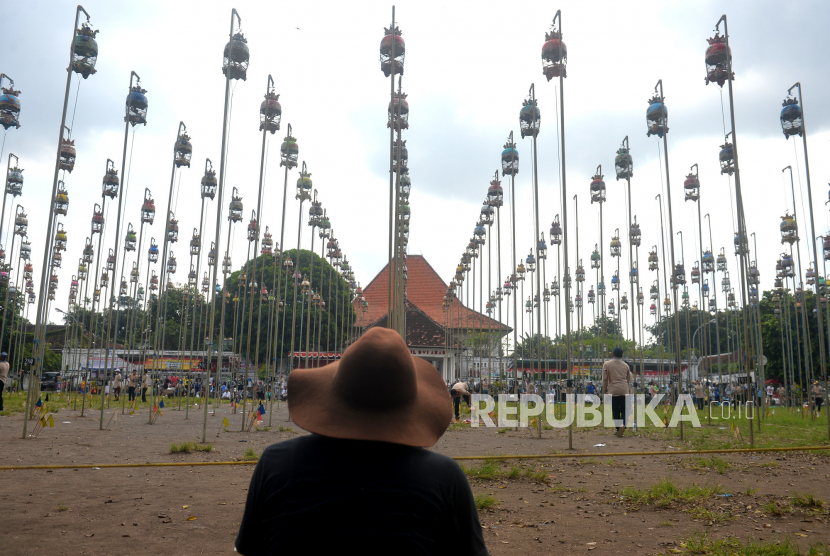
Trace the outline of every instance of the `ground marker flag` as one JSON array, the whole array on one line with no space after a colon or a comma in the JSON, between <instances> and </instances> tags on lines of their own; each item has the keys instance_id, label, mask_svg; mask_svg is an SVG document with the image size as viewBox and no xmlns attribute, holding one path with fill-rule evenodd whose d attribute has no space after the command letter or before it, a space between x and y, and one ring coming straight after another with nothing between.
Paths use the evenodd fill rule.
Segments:
<instances>
[{"instance_id":1,"label":"ground marker flag","mask_svg":"<svg viewBox=\"0 0 830 556\"><path fill-rule=\"evenodd\" d=\"M55 426L53 416L52 414L49 414L48 419L48 423L50 427L54 427Z\"/></svg>"},{"instance_id":2,"label":"ground marker flag","mask_svg":"<svg viewBox=\"0 0 830 556\"><path fill-rule=\"evenodd\" d=\"M163 409L165 406L164 402L162 399L159 403L159 408Z\"/></svg>"},{"instance_id":3,"label":"ground marker flag","mask_svg":"<svg viewBox=\"0 0 830 556\"><path fill-rule=\"evenodd\" d=\"M40 408L43 404L42 399L41 401L40 397L36 403L36 407Z\"/></svg>"},{"instance_id":4,"label":"ground marker flag","mask_svg":"<svg viewBox=\"0 0 830 556\"><path fill-rule=\"evenodd\" d=\"M229 423L227 417L224 417L223 420L223 425L226 429L227 428L229 427Z\"/></svg>"}]
</instances>

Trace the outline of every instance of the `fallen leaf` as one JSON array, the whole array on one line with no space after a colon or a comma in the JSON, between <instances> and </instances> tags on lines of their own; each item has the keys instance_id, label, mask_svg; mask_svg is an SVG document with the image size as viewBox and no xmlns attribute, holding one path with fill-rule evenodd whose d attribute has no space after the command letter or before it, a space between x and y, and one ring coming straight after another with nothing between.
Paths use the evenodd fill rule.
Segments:
<instances>
[{"instance_id":1,"label":"fallen leaf","mask_svg":"<svg viewBox=\"0 0 830 556\"><path fill-rule=\"evenodd\" d=\"M669 552L674 554L678 554L682 552L681 550L676 548L673 548L668 550Z\"/></svg>"},{"instance_id":2,"label":"fallen leaf","mask_svg":"<svg viewBox=\"0 0 830 556\"><path fill-rule=\"evenodd\" d=\"M85 537L93 537L94 535L94 533L90 534L85 534Z\"/></svg>"},{"instance_id":3,"label":"fallen leaf","mask_svg":"<svg viewBox=\"0 0 830 556\"><path fill-rule=\"evenodd\" d=\"M187 518L187 521L193 521L197 520L197 517L193 516L191 516Z\"/></svg>"},{"instance_id":4,"label":"fallen leaf","mask_svg":"<svg viewBox=\"0 0 830 556\"><path fill-rule=\"evenodd\" d=\"M189 505L183 505L182 508L185 509L189 508Z\"/></svg>"}]
</instances>

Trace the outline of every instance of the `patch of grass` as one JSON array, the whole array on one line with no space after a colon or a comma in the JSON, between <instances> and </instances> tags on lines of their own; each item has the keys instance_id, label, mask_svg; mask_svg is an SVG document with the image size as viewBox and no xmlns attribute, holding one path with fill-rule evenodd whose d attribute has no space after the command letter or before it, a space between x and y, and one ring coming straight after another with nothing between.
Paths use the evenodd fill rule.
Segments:
<instances>
[{"instance_id":1,"label":"patch of grass","mask_svg":"<svg viewBox=\"0 0 830 556\"><path fill-rule=\"evenodd\" d=\"M474 495L474 498L476 509L480 510L494 507L498 504L498 500L495 497L482 493Z\"/></svg>"},{"instance_id":2,"label":"patch of grass","mask_svg":"<svg viewBox=\"0 0 830 556\"><path fill-rule=\"evenodd\" d=\"M298 434L293 428L289 427L279 426L278 431L281 432L287 432L291 433Z\"/></svg>"},{"instance_id":3,"label":"patch of grass","mask_svg":"<svg viewBox=\"0 0 830 556\"><path fill-rule=\"evenodd\" d=\"M812 493L803 494L795 492L790 500L790 505L800 507L811 509L822 509L825 503L823 500L816 497Z\"/></svg>"},{"instance_id":4,"label":"patch of grass","mask_svg":"<svg viewBox=\"0 0 830 556\"><path fill-rule=\"evenodd\" d=\"M474 466L468 467L462 464L461 466L467 476L470 477L486 480L493 480L502 477L502 471L500 466L493 461L487 460L479 466Z\"/></svg>"},{"instance_id":5,"label":"patch of grass","mask_svg":"<svg viewBox=\"0 0 830 556\"><path fill-rule=\"evenodd\" d=\"M746 496L754 496L758 490L747 486L744 492L742 493Z\"/></svg>"},{"instance_id":6,"label":"patch of grass","mask_svg":"<svg viewBox=\"0 0 830 556\"><path fill-rule=\"evenodd\" d=\"M526 468L512 464L509 468L504 468L501 462L488 460L478 466L474 466L468 467L462 464L461 466L467 476L473 478L484 480L515 479L523 478L528 478L536 482L545 483L549 482L548 474L543 470L538 470L534 468Z\"/></svg>"},{"instance_id":7,"label":"patch of grass","mask_svg":"<svg viewBox=\"0 0 830 556\"><path fill-rule=\"evenodd\" d=\"M258 432L266 432L270 431L271 427L266 426L266 427L259 428L261 427L255 427L255 431Z\"/></svg>"},{"instance_id":8,"label":"patch of grass","mask_svg":"<svg viewBox=\"0 0 830 556\"><path fill-rule=\"evenodd\" d=\"M204 452L210 452L213 448L212 444L206 444L202 445L192 441L188 441L180 444L171 443L170 448L170 453L191 453L199 451Z\"/></svg>"},{"instance_id":9,"label":"patch of grass","mask_svg":"<svg viewBox=\"0 0 830 556\"><path fill-rule=\"evenodd\" d=\"M788 505L780 506L775 501L771 501L761 506L762 511L769 515L773 516L778 517L788 514L792 512L792 507Z\"/></svg>"},{"instance_id":10,"label":"patch of grass","mask_svg":"<svg viewBox=\"0 0 830 556\"><path fill-rule=\"evenodd\" d=\"M536 482L541 483L545 483L549 482L548 474L544 470L526 469L524 472L524 476Z\"/></svg>"},{"instance_id":11,"label":"patch of grass","mask_svg":"<svg viewBox=\"0 0 830 556\"><path fill-rule=\"evenodd\" d=\"M469 425L459 422L455 422L457 423L451 423L448 428L449 431L460 431L470 427L469 426Z\"/></svg>"},{"instance_id":12,"label":"patch of grass","mask_svg":"<svg viewBox=\"0 0 830 556\"><path fill-rule=\"evenodd\" d=\"M776 462L765 462L767 463L758 464L757 467L762 468L772 468L777 467L780 465Z\"/></svg>"},{"instance_id":13,"label":"patch of grass","mask_svg":"<svg viewBox=\"0 0 830 556\"><path fill-rule=\"evenodd\" d=\"M258 461L259 457L259 455L251 448L247 448L243 454L241 458L245 461Z\"/></svg>"},{"instance_id":14,"label":"patch of grass","mask_svg":"<svg viewBox=\"0 0 830 556\"><path fill-rule=\"evenodd\" d=\"M727 461L717 456L712 456L709 458L695 458L691 460L692 464L690 465L694 468L703 470L712 469L716 470L721 475L731 468L731 464Z\"/></svg>"},{"instance_id":15,"label":"patch of grass","mask_svg":"<svg viewBox=\"0 0 830 556\"><path fill-rule=\"evenodd\" d=\"M511 430L510 428L501 428L497 430L498 435L499 434L503 434Z\"/></svg>"},{"instance_id":16,"label":"patch of grass","mask_svg":"<svg viewBox=\"0 0 830 556\"><path fill-rule=\"evenodd\" d=\"M59 502L56 509L58 512L62 512L69 511L69 507L65 506L62 502Z\"/></svg>"},{"instance_id":17,"label":"patch of grass","mask_svg":"<svg viewBox=\"0 0 830 556\"><path fill-rule=\"evenodd\" d=\"M666 507L676 504L689 504L703 500L721 492L720 486L699 486L693 485L685 488L678 486L670 479L664 478L649 488L642 490L632 487L625 487L619 491L623 499L635 504L652 505Z\"/></svg>"},{"instance_id":18,"label":"patch of grass","mask_svg":"<svg viewBox=\"0 0 830 556\"><path fill-rule=\"evenodd\" d=\"M506 474L506 477L510 479L515 479L519 478L522 474L522 470L521 468L514 465L510 467Z\"/></svg>"},{"instance_id":19,"label":"patch of grass","mask_svg":"<svg viewBox=\"0 0 830 556\"><path fill-rule=\"evenodd\" d=\"M696 533L689 537L685 541L680 543L683 554L692 555L735 556L795 556L827 554L827 548L821 543L811 545L807 552L802 552L797 543L786 537L782 540L768 541L756 541L748 540L745 545L738 538L728 537L716 540L708 538L707 533Z\"/></svg>"},{"instance_id":20,"label":"patch of grass","mask_svg":"<svg viewBox=\"0 0 830 556\"><path fill-rule=\"evenodd\" d=\"M688 511L692 518L708 521L714 523L718 523L729 520L734 518L731 512L722 512L710 510L701 506L698 506Z\"/></svg>"}]
</instances>

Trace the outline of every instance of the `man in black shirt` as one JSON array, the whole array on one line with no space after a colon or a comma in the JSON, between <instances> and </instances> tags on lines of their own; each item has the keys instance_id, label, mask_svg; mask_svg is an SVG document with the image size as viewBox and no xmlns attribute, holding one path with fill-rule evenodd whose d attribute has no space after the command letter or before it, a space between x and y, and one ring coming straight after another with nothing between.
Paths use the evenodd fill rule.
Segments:
<instances>
[{"instance_id":1,"label":"man in black shirt","mask_svg":"<svg viewBox=\"0 0 830 556\"><path fill-rule=\"evenodd\" d=\"M397 332L373 327L344 353L341 360L321 368L297 369L289 375L289 409L295 423L314 434L275 444L265 450L253 473L243 518L234 547L245 556L354 550L362 553L488 555L469 483L461 469L452 459L423 449L436 443L452 419L451 403L445 384L433 365L413 356Z\"/></svg>"}]
</instances>

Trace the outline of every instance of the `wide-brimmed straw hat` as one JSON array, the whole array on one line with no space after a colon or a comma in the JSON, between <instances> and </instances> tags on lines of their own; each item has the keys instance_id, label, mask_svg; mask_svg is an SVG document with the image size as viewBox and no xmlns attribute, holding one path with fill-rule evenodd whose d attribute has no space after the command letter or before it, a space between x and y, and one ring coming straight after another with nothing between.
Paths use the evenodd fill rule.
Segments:
<instances>
[{"instance_id":1,"label":"wide-brimmed straw hat","mask_svg":"<svg viewBox=\"0 0 830 556\"><path fill-rule=\"evenodd\" d=\"M289 413L297 425L308 431L335 438L382 441L419 447L433 446L447 429L452 417L451 399L443 379L435 367L423 359L412 356L400 335L393 330L376 327L365 332L361 338L346 350L340 360L324 367L294 370L288 377Z\"/></svg>"}]
</instances>

